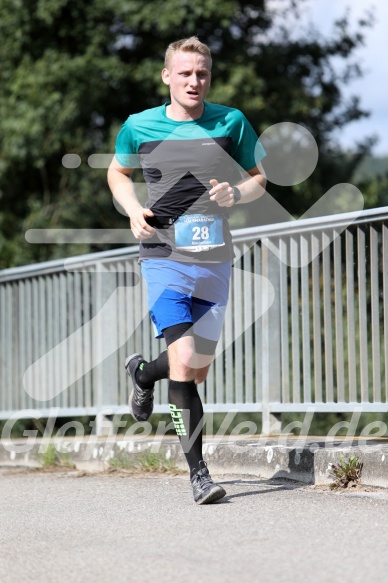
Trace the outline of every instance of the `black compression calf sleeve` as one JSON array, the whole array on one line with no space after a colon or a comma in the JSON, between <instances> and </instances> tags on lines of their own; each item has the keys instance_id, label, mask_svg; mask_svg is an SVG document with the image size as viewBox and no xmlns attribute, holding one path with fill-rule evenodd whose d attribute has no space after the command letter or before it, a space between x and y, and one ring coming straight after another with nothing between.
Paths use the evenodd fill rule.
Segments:
<instances>
[{"instance_id":1,"label":"black compression calf sleeve","mask_svg":"<svg viewBox=\"0 0 388 583\"><path fill-rule=\"evenodd\" d=\"M165 339L167 346L171 344L184 336L192 335L192 331L193 325L191 322L185 322L183 323L176 324L166 328L163 331L163 335Z\"/></svg>"},{"instance_id":2,"label":"black compression calf sleeve","mask_svg":"<svg viewBox=\"0 0 388 583\"><path fill-rule=\"evenodd\" d=\"M190 322L185 322L168 327L163 330L163 333L167 346L184 336L194 336L195 351L199 354L206 355L214 355L217 347L217 341L210 340L199 336L193 333L193 324Z\"/></svg>"},{"instance_id":3,"label":"black compression calf sleeve","mask_svg":"<svg viewBox=\"0 0 388 583\"><path fill-rule=\"evenodd\" d=\"M202 454L202 441L203 409L201 400L198 393L197 386L194 381L185 382L170 380L168 394L170 411L175 428L180 440L182 448L189 466L191 475L195 473L200 469L199 462L203 459Z\"/></svg>"},{"instance_id":4,"label":"black compression calf sleeve","mask_svg":"<svg viewBox=\"0 0 388 583\"><path fill-rule=\"evenodd\" d=\"M154 382L165 378L168 378L169 370L168 356L167 351L163 351L155 360L148 363L144 362L145 363L140 364L139 368L136 373L136 380L141 388L146 388L153 385Z\"/></svg>"}]
</instances>

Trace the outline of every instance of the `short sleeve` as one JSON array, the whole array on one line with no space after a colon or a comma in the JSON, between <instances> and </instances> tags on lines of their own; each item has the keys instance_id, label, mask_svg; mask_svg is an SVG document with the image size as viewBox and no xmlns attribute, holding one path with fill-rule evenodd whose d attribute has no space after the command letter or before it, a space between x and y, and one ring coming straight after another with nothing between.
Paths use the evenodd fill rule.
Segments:
<instances>
[{"instance_id":1,"label":"short sleeve","mask_svg":"<svg viewBox=\"0 0 388 583\"><path fill-rule=\"evenodd\" d=\"M251 124L243 114L238 110L236 110L237 114L233 130L233 147L232 156L236 161L244 170L248 171L257 166L266 155L264 148Z\"/></svg>"},{"instance_id":2,"label":"short sleeve","mask_svg":"<svg viewBox=\"0 0 388 583\"><path fill-rule=\"evenodd\" d=\"M115 152L116 160L123 166L129 168L140 168L140 158L137 152L136 144L134 142L133 133L130 126L129 118L123 125L116 139Z\"/></svg>"}]
</instances>

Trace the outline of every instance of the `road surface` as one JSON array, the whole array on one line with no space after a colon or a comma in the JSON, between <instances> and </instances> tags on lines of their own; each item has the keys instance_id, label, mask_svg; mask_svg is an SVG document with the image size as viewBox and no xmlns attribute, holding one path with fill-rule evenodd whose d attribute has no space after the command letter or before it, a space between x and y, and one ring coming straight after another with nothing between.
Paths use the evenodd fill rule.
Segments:
<instances>
[{"instance_id":1,"label":"road surface","mask_svg":"<svg viewBox=\"0 0 388 583\"><path fill-rule=\"evenodd\" d=\"M388 495L387 491L340 494L308 488L289 482L283 483L238 476L219 476L229 496L215 505L195 506L187 476L136 477L104 475L83 476L75 473L25 473L1 469L0 477L0 582L5 583L24 582L54 583L58 582L107 583L136 582L179 583L256 583L386 582L388 577Z\"/></svg>"}]
</instances>

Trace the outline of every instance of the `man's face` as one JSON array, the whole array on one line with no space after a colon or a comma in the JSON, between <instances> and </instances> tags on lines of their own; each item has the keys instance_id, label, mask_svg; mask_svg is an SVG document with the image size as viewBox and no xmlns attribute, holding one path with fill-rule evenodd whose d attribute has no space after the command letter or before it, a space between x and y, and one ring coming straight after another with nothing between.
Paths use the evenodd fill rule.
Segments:
<instances>
[{"instance_id":1,"label":"man's face","mask_svg":"<svg viewBox=\"0 0 388 583\"><path fill-rule=\"evenodd\" d=\"M209 58L203 55L196 53L177 51L172 58L168 69L163 69L162 74L163 82L170 87L171 99L185 109L194 109L199 107L206 97L210 85L211 75Z\"/></svg>"}]
</instances>

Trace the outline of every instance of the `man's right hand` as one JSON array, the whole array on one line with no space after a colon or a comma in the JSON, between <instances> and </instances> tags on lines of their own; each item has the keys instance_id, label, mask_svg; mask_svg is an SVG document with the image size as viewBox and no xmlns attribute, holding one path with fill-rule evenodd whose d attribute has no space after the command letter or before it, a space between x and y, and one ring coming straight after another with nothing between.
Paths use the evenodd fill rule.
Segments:
<instances>
[{"instance_id":1,"label":"man's right hand","mask_svg":"<svg viewBox=\"0 0 388 583\"><path fill-rule=\"evenodd\" d=\"M146 208L140 207L138 211L134 214L130 216L131 229L134 236L137 240L143 240L151 237L155 234L156 230L155 228L150 226L146 221L145 217L153 217L154 213L150 209Z\"/></svg>"}]
</instances>

